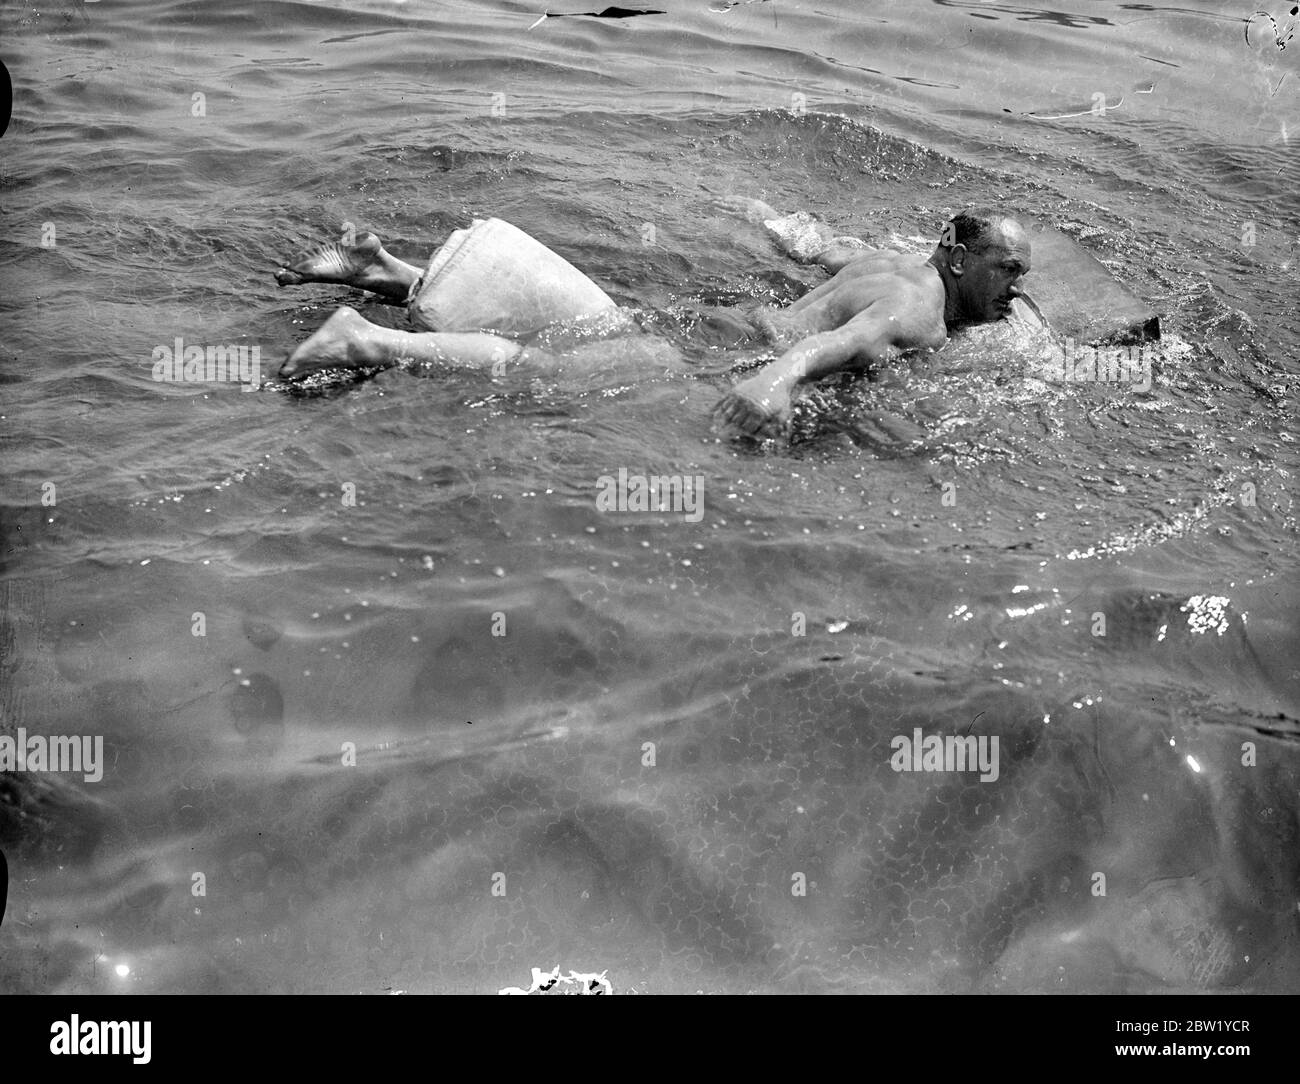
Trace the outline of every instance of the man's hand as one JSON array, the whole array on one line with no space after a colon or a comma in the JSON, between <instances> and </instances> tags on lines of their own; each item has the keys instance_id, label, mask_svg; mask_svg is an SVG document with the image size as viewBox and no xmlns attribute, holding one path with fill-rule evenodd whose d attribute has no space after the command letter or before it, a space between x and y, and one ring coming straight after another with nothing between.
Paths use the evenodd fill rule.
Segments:
<instances>
[{"instance_id":1,"label":"man's hand","mask_svg":"<svg viewBox=\"0 0 1300 1084\"><path fill-rule=\"evenodd\" d=\"M715 209L723 212L739 214L752 224L761 226L765 221L780 218L780 213L766 203L755 198L735 194L715 198L712 203Z\"/></svg>"},{"instance_id":2,"label":"man's hand","mask_svg":"<svg viewBox=\"0 0 1300 1084\"><path fill-rule=\"evenodd\" d=\"M713 412L718 422L755 438L779 437L789 423L792 407L791 393L783 382L773 381L771 372L764 370L739 384L715 406Z\"/></svg>"}]
</instances>

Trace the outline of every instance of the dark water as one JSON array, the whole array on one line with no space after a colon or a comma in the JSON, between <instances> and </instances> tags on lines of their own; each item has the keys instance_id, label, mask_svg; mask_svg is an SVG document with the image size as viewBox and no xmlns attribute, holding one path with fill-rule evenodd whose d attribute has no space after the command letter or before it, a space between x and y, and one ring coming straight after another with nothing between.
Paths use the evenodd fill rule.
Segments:
<instances>
[{"instance_id":1,"label":"dark water","mask_svg":"<svg viewBox=\"0 0 1300 1084\"><path fill-rule=\"evenodd\" d=\"M616 991L1297 990L1300 968L1295 392L1297 388L1297 60L1247 8L1072 2L1047 11L1003 3L662 3L663 17L536 20L538 7L509 3L245 3L4 4L2 55L15 80L14 120L3 140L4 732L103 735L105 778L10 773L0 778L0 839L11 865L11 898L0 936L0 989L26 991L487 991L528 982L531 967L606 973ZM786 301L820 279L710 202L731 191L818 213L842 231L916 244L961 205L998 201L1072 234L1163 315L1166 333L1152 390L1034 380L1021 345L999 334L963 339L890 379L813 392L790 444L755 452L716 439L707 418L736 365L754 360L692 335L695 303ZM152 349L173 342L258 345L266 373L342 300L395 327L402 312L328 286L279 291L269 274L289 253L351 220L418 264L454 229L487 214L513 220L585 269L650 330L582 380L395 372L312 396L152 381ZM892 771L891 740L914 730L999 737L1000 777ZM598 478L619 471L703 476L704 516L596 511ZM909 418L917 440L899 444L873 417ZM687 371L662 364L664 339L685 353Z\"/></svg>"}]
</instances>

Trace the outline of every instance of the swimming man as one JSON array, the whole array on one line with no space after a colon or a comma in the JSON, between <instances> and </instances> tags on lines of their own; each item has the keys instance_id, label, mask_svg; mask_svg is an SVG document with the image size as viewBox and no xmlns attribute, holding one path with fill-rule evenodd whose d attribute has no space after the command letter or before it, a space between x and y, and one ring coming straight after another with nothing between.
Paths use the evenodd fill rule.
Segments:
<instances>
[{"instance_id":1,"label":"swimming man","mask_svg":"<svg viewBox=\"0 0 1300 1084\"><path fill-rule=\"evenodd\" d=\"M783 309L766 309L755 317L766 340L785 348L780 358L739 383L714 409L722 424L753 436L773 436L787 424L796 388L839 371L866 371L905 351L942 346L949 331L964 324L999 320L1011 314L1013 302L1024 297L1019 283L1030 270L1030 244L1023 226L998 212L968 211L951 218L928 259L870 246L853 238L839 237L804 214L783 217L764 202L732 196L719 205L743 212L752 223L766 225L787 255L823 266L833 277ZM352 309L343 306L287 358L278 375L289 378L327 368L364 369L389 367L405 361L489 368L553 367L554 357L499 335L475 331L399 331L370 323ZM305 252L275 274L281 286L320 281L362 288L395 302L415 303L423 286L424 272L390 255L373 234L361 234Z\"/></svg>"}]
</instances>

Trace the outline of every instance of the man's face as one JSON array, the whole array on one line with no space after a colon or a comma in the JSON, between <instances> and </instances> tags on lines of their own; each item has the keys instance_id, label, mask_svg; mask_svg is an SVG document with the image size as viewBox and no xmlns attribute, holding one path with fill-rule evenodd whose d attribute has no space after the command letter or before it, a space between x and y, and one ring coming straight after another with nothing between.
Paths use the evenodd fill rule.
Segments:
<instances>
[{"instance_id":1,"label":"man's face","mask_svg":"<svg viewBox=\"0 0 1300 1084\"><path fill-rule=\"evenodd\" d=\"M959 286L964 314L971 320L992 321L1008 316L1012 300L1021 295L1020 282L1030 269L1030 243L1024 232L1015 221L1005 220L991 232L989 247L979 253L966 252Z\"/></svg>"}]
</instances>

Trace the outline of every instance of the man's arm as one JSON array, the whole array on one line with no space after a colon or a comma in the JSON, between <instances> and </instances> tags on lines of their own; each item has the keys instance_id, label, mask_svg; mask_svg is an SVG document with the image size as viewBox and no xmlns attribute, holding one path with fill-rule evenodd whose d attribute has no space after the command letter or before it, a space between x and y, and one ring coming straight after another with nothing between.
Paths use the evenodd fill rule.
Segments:
<instances>
[{"instance_id":1,"label":"man's arm","mask_svg":"<svg viewBox=\"0 0 1300 1084\"><path fill-rule=\"evenodd\" d=\"M731 196L718 201L718 206L727 210L740 212L753 224L763 226L784 254L799 262L819 264L833 275L853 259L872 248L868 243L849 236L836 236L831 228L808 213L800 211L784 216L763 201L744 196Z\"/></svg>"},{"instance_id":2,"label":"man's arm","mask_svg":"<svg viewBox=\"0 0 1300 1084\"><path fill-rule=\"evenodd\" d=\"M788 215L765 219L762 224L785 254L798 262L819 264L833 275L855 258L872 247L857 238L835 235L831 228L807 212L798 211Z\"/></svg>"},{"instance_id":3,"label":"man's arm","mask_svg":"<svg viewBox=\"0 0 1300 1084\"><path fill-rule=\"evenodd\" d=\"M816 256L814 261L833 275L854 260L871 251L876 251L873 246L856 238L845 236L839 236L832 239L830 245Z\"/></svg>"},{"instance_id":4,"label":"man's arm","mask_svg":"<svg viewBox=\"0 0 1300 1084\"><path fill-rule=\"evenodd\" d=\"M714 409L720 421L750 435L774 436L789 419L793 393L800 384L815 381L839 371L859 371L889 358L899 349L926 344L903 332L895 313L896 305L893 300L881 300L838 329L813 335L801 341L774 362L739 384Z\"/></svg>"}]
</instances>

